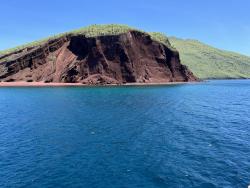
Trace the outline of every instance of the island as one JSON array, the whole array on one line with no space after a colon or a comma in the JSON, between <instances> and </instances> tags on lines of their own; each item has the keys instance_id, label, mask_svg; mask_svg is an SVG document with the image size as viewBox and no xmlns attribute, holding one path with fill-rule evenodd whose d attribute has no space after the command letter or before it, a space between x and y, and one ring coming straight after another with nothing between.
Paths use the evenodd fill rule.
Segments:
<instances>
[{"instance_id":1,"label":"island","mask_svg":"<svg viewBox=\"0 0 250 188\"><path fill-rule=\"evenodd\" d=\"M0 55L0 77L1 85L17 86L24 85L41 85L39 86L48 85L58 86L65 85L111 85L134 84L161 84L174 83L193 82L199 80L185 65L181 64L179 53L170 43L168 39L165 35L158 33L148 33L130 28L125 26L109 25L100 25L98 26L91 26L77 31L65 33L13 49L5 53Z\"/></svg>"}]
</instances>

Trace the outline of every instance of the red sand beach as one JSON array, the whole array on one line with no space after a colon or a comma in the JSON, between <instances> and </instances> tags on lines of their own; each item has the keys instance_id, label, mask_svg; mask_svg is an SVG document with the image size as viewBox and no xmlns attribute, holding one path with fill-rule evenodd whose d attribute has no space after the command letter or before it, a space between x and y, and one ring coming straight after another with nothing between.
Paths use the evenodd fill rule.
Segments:
<instances>
[{"instance_id":1,"label":"red sand beach","mask_svg":"<svg viewBox=\"0 0 250 188\"><path fill-rule=\"evenodd\" d=\"M81 87L92 86L96 86L94 85L88 85L80 83L53 83L35 82L0 82L0 87ZM132 83L122 84L120 85L128 86L138 86L155 85L172 85L181 84L185 84L196 83L194 82L167 82L163 83ZM109 86L119 86L119 85L109 84L111 85L106 85ZM96 85L99 86L103 86L101 85Z\"/></svg>"}]
</instances>

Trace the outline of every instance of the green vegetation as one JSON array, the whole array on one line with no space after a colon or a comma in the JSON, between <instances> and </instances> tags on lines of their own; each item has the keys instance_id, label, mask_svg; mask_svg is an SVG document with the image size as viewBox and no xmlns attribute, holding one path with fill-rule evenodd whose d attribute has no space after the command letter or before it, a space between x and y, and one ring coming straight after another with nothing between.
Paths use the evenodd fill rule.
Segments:
<instances>
[{"instance_id":1,"label":"green vegetation","mask_svg":"<svg viewBox=\"0 0 250 188\"><path fill-rule=\"evenodd\" d=\"M107 25L93 25L69 32L69 33L76 34L83 34L87 37L105 36L106 35L116 35L120 34L125 33L131 30L136 30L140 31L137 29L135 29L126 25L109 24Z\"/></svg>"},{"instance_id":2,"label":"green vegetation","mask_svg":"<svg viewBox=\"0 0 250 188\"><path fill-rule=\"evenodd\" d=\"M57 38L67 34L71 34L75 35L79 34L83 34L87 37L105 36L108 35L116 35L128 32L128 31L135 30L142 32L145 32L140 30L130 27L126 25L110 24L106 24L108 25L93 25L76 30L56 35L40 40L36 41L20 46L2 51L0 51L0 55L2 55L6 54L26 48L31 47L38 46L49 40ZM171 47L167 37L163 34L159 33L150 33L150 34L154 40L161 42L170 47Z\"/></svg>"},{"instance_id":3,"label":"green vegetation","mask_svg":"<svg viewBox=\"0 0 250 188\"><path fill-rule=\"evenodd\" d=\"M192 71L197 76L202 79L215 78L219 79L226 78L250 78L250 57L235 53L218 49L215 48L195 40L186 40L180 39L173 37L169 38L171 45L176 48L180 52L180 56L182 63L188 66Z\"/></svg>"},{"instance_id":4,"label":"green vegetation","mask_svg":"<svg viewBox=\"0 0 250 188\"><path fill-rule=\"evenodd\" d=\"M204 44L194 40L184 40L172 37L170 39L161 33L151 32L150 34L153 40L159 41L164 44L173 49L172 46L176 48L180 52L180 56L183 64L187 65L195 75L202 79L213 78L250 78L250 57L244 56L236 53L220 50ZM107 25L94 25L78 29L70 32L64 33L46 38L42 40L32 42L25 45L10 49L5 50L0 52L0 56L6 54L27 48L41 45L48 40L55 39L64 35L69 34L83 34L88 37L92 37L110 35L116 35L120 34L125 33L131 30L135 30L140 31L140 30L124 25L111 24ZM172 45L171 47L170 42Z\"/></svg>"},{"instance_id":5,"label":"green vegetation","mask_svg":"<svg viewBox=\"0 0 250 188\"><path fill-rule=\"evenodd\" d=\"M153 40L158 41L164 44L169 47L172 47L169 41L169 40L165 34L158 32L151 32L148 34L150 34Z\"/></svg>"}]
</instances>

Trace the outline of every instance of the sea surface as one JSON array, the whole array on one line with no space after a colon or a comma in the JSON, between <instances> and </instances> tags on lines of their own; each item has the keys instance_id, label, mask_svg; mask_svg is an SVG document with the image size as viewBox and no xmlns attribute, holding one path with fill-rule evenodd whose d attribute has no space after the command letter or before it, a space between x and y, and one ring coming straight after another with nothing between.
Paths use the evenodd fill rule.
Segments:
<instances>
[{"instance_id":1,"label":"sea surface","mask_svg":"<svg viewBox=\"0 0 250 188\"><path fill-rule=\"evenodd\" d=\"M250 183L250 80L221 80L193 84L141 87L137 86L121 87L68 87L46 88L0 88L0 188L30 187L35 188L59 187L64 188L78 187L89 188L135 188L139 187L154 188L159 187L182 188L217 188L246 188Z\"/></svg>"}]
</instances>

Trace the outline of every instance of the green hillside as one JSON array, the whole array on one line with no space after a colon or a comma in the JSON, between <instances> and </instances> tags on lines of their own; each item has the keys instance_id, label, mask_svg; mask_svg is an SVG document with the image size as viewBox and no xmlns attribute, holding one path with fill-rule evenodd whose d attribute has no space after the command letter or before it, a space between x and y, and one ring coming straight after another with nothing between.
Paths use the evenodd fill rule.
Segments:
<instances>
[{"instance_id":1,"label":"green hillside","mask_svg":"<svg viewBox=\"0 0 250 188\"><path fill-rule=\"evenodd\" d=\"M232 52L221 50L202 43L198 41L194 40L186 40L180 39L173 37L169 38L171 44L180 52L180 56L183 64L187 65L193 72L196 75L200 78L204 79L211 78L218 78L216 79L225 78L250 78L250 57L249 57Z\"/></svg>"}]
</instances>

